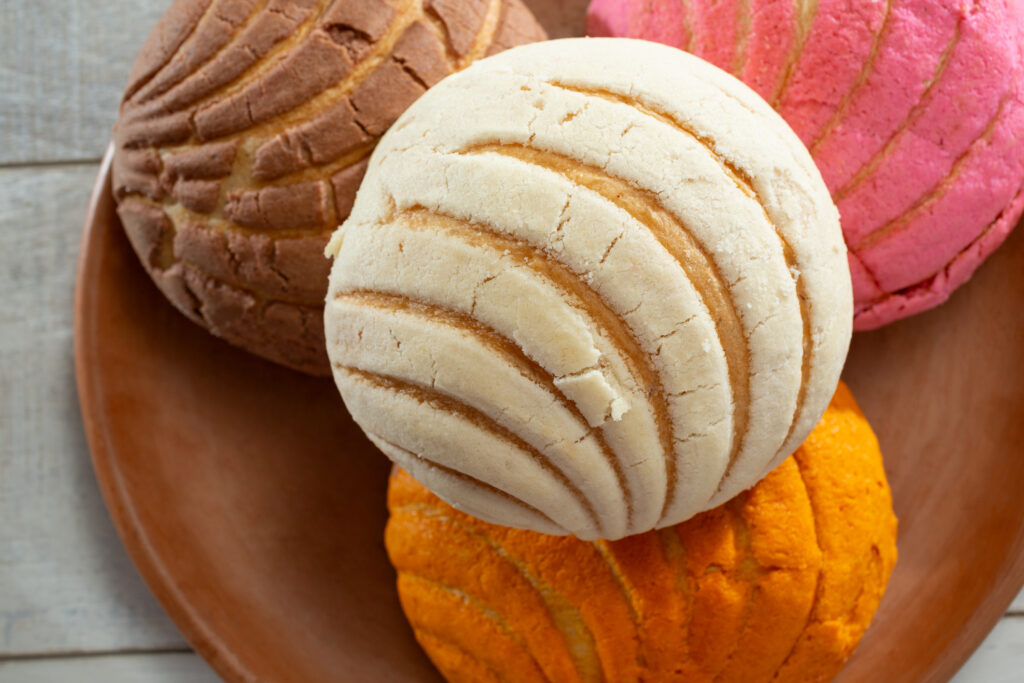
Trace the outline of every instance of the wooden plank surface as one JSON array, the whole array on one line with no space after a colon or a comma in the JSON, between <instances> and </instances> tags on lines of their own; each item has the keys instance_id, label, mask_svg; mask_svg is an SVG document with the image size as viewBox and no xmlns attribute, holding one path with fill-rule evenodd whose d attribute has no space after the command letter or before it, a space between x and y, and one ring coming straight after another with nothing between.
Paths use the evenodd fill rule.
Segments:
<instances>
[{"instance_id":1,"label":"wooden plank surface","mask_svg":"<svg viewBox=\"0 0 1024 683\"><path fill-rule=\"evenodd\" d=\"M1024 678L1024 617L1004 617L950 683L1020 683Z\"/></svg>"},{"instance_id":2,"label":"wooden plank surface","mask_svg":"<svg viewBox=\"0 0 1024 683\"><path fill-rule=\"evenodd\" d=\"M0 5L0 165L87 159L98 160L106 147L122 93L135 56L151 28L167 6L170 0L1 0Z\"/></svg>"},{"instance_id":3,"label":"wooden plank surface","mask_svg":"<svg viewBox=\"0 0 1024 683\"><path fill-rule=\"evenodd\" d=\"M98 160L105 149L131 65L149 30L171 0L72 0L64 2L29 0L3 0L0 4L0 156L0 165L66 161ZM547 19L565 14L561 5L545 0L533 0L532 5Z\"/></svg>"},{"instance_id":4,"label":"wooden plank surface","mask_svg":"<svg viewBox=\"0 0 1024 683\"><path fill-rule=\"evenodd\" d=\"M72 681L79 683L215 683L220 680L198 655L182 653L126 654L112 656L68 657L49 659L31 659L0 662L0 683L50 683ZM950 683L1018 683L1021 679L1020 671L1024 671L1024 618L1007 618L1003 619L978 650Z\"/></svg>"},{"instance_id":5,"label":"wooden plank surface","mask_svg":"<svg viewBox=\"0 0 1024 683\"><path fill-rule=\"evenodd\" d=\"M96 168L91 166L0 170L0 655L183 646L184 642L138 577L115 533L97 489L81 425L74 380L72 346L72 295L81 225Z\"/></svg>"},{"instance_id":6,"label":"wooden plank surface","mask_svg":"<svg viewBox=\"0 0 1024 683\"><path fill-rule=\"evenodd\" d=\"M190 653L163 653L159 654L137 654L112 656L71 657L51 659L34 659L4 662L0 662L0 683L167 683L216 683L220 680L202 659Z\"/></svg>"}]
</instances>

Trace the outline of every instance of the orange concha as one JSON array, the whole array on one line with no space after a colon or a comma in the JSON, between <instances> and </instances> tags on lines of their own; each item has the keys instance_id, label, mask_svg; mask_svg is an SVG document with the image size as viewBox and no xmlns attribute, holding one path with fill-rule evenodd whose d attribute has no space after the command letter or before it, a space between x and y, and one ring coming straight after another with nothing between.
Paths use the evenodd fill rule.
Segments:
<instances>
[{"instance_id":1,"label":"orange concha","mask_svg":"<svg viewBox=\"0 0 1024 683\"><path fill-rule=\"evenodd\" d=\"M841 384L824 416L802 447L763 481L722 506L676 526L611 542L587 542L488 524L452 509L399 469L392 475L388 503L391 515L386 534L387 550L398 572L399 597L421 645L448 681L727 681L825 681L835 676L859 642L879 603L896 558L896 520L876 438L847 388Z\"/></svg>"}]
</instances>

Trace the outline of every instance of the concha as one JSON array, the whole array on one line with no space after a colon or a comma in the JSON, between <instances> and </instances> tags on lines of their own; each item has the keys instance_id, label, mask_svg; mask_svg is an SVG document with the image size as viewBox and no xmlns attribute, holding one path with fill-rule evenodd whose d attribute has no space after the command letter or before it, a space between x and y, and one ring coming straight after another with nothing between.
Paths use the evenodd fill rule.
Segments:
<instances>
[{"instance_id":1,"label":"concha","mask_svg":"<svg viewBox=\"0 0 1024 683\"><path fill-rule=\"evenodd\" d=\"M329 266L322 253L330 234L347 217L369 156L381 134L426 88L478 58L546 35L519 0L175 0L152 32L134 67L116 125L113 186L118 213L139 258L161 291L186 316L234 345L306 373L330 374L323 338L322 313Z\"/></svg>"},{"instance_id":2,"label":"concha","mask_svg":"<svg viewBox=\"0 0 1024 683\"><path fill-rule=\"evenodd\" d=\"M656 44L622 39L569 39L516 48L443 80L405 113L376 149L351 215L328 246L335 257L325 313L327 345L336 381L352 416L380 449L448 503L486 521L550 533L613 539L679 523L749 488L797 448L821 416L837 384L851 334L852 294L837 212L804 146L771 108L738 80L688 54Z\"/></svg>"}]
</instances>

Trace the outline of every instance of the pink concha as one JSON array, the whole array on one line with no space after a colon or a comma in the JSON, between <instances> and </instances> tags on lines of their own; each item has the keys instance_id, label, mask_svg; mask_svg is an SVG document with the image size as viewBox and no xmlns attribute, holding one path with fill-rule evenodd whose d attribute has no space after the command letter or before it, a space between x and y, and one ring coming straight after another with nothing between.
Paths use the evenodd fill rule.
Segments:
<instances>
[{"instance_id":1,"label":"pink concha","mask_svg":"<svg viewBox=\"0 0 1024 683\"><path fill-rule=\"evenodd\" d=\"M684 48L741 78L781 113L809 148L839 208L848 247L856 300L855 329L871 329L931 308L945 301L1008 236L1024 208L1024 33L1024 2L1020 0L975 1L921 0L748 0L593 0L587 17L589 34L650 39Z\"/></svg>"}]
</instances>

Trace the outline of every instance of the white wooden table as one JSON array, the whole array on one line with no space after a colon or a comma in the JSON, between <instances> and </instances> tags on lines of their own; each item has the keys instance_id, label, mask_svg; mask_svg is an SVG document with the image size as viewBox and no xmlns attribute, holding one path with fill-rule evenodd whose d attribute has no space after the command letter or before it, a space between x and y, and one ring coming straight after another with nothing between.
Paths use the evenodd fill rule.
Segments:
<instances>
[{"instance_id":1,"label":"white wooden table","mask_svg":"<svg viewBox=\"0 0 1024 683\"><path fill-rule=\"evenodd\" d=\"M80 420L74 383L72 347L72 294L81 225L90 191L134 54L169 0L0 0L0 683L73 682L189 683L214 682L217 676L190 649L143 584L117 538L94 481ZM954 680L958 683L1024 681L1024 593Z\"/></svg>"}]
</instances>

